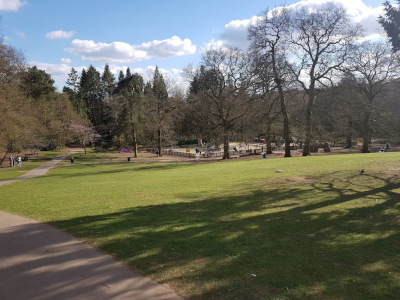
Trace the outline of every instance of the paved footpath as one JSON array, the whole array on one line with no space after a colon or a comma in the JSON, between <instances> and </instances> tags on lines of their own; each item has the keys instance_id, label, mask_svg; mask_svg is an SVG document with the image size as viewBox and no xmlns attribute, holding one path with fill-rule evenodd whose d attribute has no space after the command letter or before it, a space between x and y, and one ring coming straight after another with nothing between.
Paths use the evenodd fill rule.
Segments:
<instances>
[{"instance_id":1,"label":"paved footpath","mask_svg":"<svg viewBox=\"0 0 400 300\"><path fill-rule=\"evenodd\" d=\"M74 152L66 152L61 154L39 166L16 178L7 180L0 181L0 186L2 185L11 183L22 180L36 177L41 176L48 172L50 169L55 167L55 166L69 155L76 153L76 151ZM17 168L19 167L14 167Z\"/></svg>"},{"instance_id":2,"label":"paved footpath","mask_svg":"<svg viewBox=\"0 0 400 300\"><path fill-rule=\"evenodd\" d=\"M137 300L152 299L157 300L182 299L172 290L134 272L121 263L61 231L47 225L22 217L0 211L0 300L11 300L27 299L31 300L64 299L133 299ZM64 158L71 153L67 153L27 173L10 182L42 175Z\"/></svg>"}]
</instances>

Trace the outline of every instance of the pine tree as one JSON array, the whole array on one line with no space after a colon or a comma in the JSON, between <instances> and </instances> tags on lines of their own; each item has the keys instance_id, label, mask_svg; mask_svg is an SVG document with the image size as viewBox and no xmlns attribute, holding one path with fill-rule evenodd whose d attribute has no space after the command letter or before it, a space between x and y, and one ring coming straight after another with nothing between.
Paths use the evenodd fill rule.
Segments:
<instances>
[{"instance_id":1,"label":"pine tree","mask_svg":"<svg viewBox=\"0 0 400 300\"><path fill-rule=\"evenodd\" d=\"M122 70L119 72L118 81L119 82L120 82L125 79L125 76Z\"/></svg>"},{"instance_id":2,"label":"pine tree","mask_svg":"<svg viewBox=\"0 0 400 300\"><path fill-rule=\"evenodd\" d=\"M157 145L159 156L162 152L162 141L163 129L165 130L167 122L167 114L175 108L169 99L166 84L162 75L157 66L154 73L151 89L148 83L145 87L145 91L149 100L150 110L153 120L154 120L157 133Z\"/></svg>"},{"instance_id":3,"label":"pine tree","mask_svg":"<svg viewBox=\"0 0 400 300\"><path fill-rule=\"evenodd\" d=\"M388 0L383 3L385 15L379 17L379 22L382 26L387 34L392 45L392 50L395 52L400 50L400 7L393 6ZM397 0L398 5L400 6L400 0Z\"/></svg>"},{"instance_id":4,"label":"pine tree","mask_svg":"<svg viewBox=\"0 0 400 300\"><path fill-rule=\"evenodd\" d=\"M69 99L72 104L74 109L81 117L85 117L85 108L83 100L79 97L80 80L80 76L79 76L77 71L73 68L71 68L71 70L69 74L66 83L68 85L63 88L63 92L67 94Z\"/></svg>"},{"instance_id":5,"label":"pine tree","mask_svg":"<svg viewBox=\"0 0 400 300\"><path fill-rule=\"evenodd\" d=\"M79 95L82 99L85 105L86 113L93 126L99 127L103 123L104 111L103 95L101 87L101 83L100 74L91 64L87 71L83 70L81 76L80 84Z\"/></svg>"},{"instance_id":6,"label":"pine tree","mask_svg":"<svg viewBox=\"0 0 400 300\"><path fill-rule=\"evenodd\" d=\"M68 78L66 82L67 85L71 87L71 89L75 92L77 92L79 87L79 76L77 71L73 68L71 68L71 70L69 74L68 73Z\"/></svg>"},{"instance_id":7,"label":"pine tree","mask_svg":"<svg viewBox=\"0 0 400 300\"><path fill-rule=\"evenodd\" d=\"M106 64L101 78L102 85L104 90L105 98L109 98L112 94L115 88L115 78L113 74L111 72L108 64Z\"/></svg>"},{"instance_id":8,"label":"pine tree","mask_svg":"<svg viewBox=\"0 0 400 300\"><path fill-rule=\"evenodd\" d=\"M48 74L43 70L38 69L36 66L28 68L26 72L22 75L23 89L26 93L27 96L36 100L43 98L50 95L54 95L56 89L54 85L54 81L49 74Z\"/></svg>"},{"instance_id":9,"label":"pine tree","mask_svg":"<svg viewBox=\"0 0 400 300\"><path fill-rule=\"evenodd\" d=\"M137 157L138 149L138 133L142 127L144 96L143 97L144 89L144 81L142 76L136 73L128 77L127 77L119 83L115 91L115 94L119 102L121 103L122 111L120 112L119 119L123 119L125 124L125 132L126 140L131 140L132 142L134 157Z\"/></svg>"},{"instance_id":10,"label":"pine tree","mask_svg":"<svg viewBox=\"0 0 400 300\"><path fill-rule=\"evenodd\" d=\"M132 76L129 66L126 71L126 76L124 77L129 78Z\"/></svg>"}]
</instances>

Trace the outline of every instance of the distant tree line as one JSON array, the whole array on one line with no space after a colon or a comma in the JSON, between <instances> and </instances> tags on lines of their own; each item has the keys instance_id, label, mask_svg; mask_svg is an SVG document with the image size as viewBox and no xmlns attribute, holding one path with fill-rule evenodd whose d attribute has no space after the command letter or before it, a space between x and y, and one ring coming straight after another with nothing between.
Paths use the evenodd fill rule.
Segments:
<instances>
[{"instance_id":1,"label":"distant tree line","mask_svg":"<svg viewBox=\"0 0 400 300\"><path fill-rule=\"evenodd\" d=\"M400 18L397 8L386 3L386 15L379 19L391 39L362 42L363 29L350 23L343 8L328 3L317 10L292 11L288 6L262 12L248 31L249 48L246 52L235 48L228 48L205 51L198 66L188 66L183 72L190 85L185 93L176 89L157 67L147 83L140 74L121 71L116 80L107 63L101 73L91 65L79 74L73 67L62 93L57 92L49 75L35 67L27 67L20 52L2 42L0 49L0 99L4 117L0 129L0 146L7 153L30 147L56 148L75 141L83 145L92 142L103 148L131 148L136 157L140 146L156 149L161 154L162 148L187 140L223 145L224 158L229 158L229 142L251 140L255 137L265 138L267 154L273 151L272 142L285 144L285 157L290 157L290 143L303 143L303 155L310 155L311 145L322 142L344 142L346 147L351 147L355 138L362 138L362 152L368 152L371 139L398 140L400 129L400 108L398 96L399 76L399 58L395 27ZM84 139L82 132L88 133Z\"/></svg>"}]
</instances>

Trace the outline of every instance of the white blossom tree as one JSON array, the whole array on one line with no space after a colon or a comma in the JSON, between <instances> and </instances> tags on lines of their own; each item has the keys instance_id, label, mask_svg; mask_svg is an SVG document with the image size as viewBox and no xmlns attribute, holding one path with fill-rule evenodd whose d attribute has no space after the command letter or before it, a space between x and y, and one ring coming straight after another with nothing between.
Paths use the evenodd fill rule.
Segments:
<instances>
[{"instance_id":1,"label":"white blossom tree","mask_svg":"<svg viewBox=\"0 0 400 300\"><path fill-rule=\"evenodd\" d=\"M77 138L84 149L84 153L86 154L87 153L86 148L87 143L92 143L100 139L101 135L98 134L94 128L94 127L87 126L79 124L71 124L70 129L76 138Z\"/></svg>"}]
</instances>

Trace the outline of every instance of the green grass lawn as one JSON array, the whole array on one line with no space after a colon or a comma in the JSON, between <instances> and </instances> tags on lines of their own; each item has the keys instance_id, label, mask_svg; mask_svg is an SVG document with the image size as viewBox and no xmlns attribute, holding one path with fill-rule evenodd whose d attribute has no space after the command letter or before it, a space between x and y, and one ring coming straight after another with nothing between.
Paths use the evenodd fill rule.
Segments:
<instances>
[{"instance_id":1,"label":"green grass lawn","mask_svg":"<svg viewBox=\"0 0 400 300\"><path fill-rule=\"evenodd\" d=\"M234 160L211 163L136 163L76 165L53 169L48 175L0 187L0 209L41 220L68 232L148 275L157 281L172 286L181 296L196 299L400 299L400 153L338 155L241 161Z\"/></svg>"},{"instance_id":2,"label":"green grass lawn","mask_svg":"<svg viewBox=\"0 0 400 300\"><path fill-rule=\"evenodd\" d=\"M61 152L45 151L47 152L39 152L38 154L32 155L30 161L22 161L21 167L17 167L17 162L15 162L15 167L10 169L9 164L9 158L7 157L2 166L3 166L0 170L0 180L6 180L15 178L20 176L26 173L32 169L55 157L57 155Z\"/></svg>"}]
</instances>

